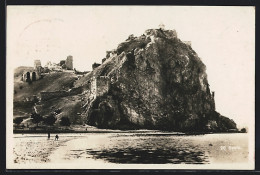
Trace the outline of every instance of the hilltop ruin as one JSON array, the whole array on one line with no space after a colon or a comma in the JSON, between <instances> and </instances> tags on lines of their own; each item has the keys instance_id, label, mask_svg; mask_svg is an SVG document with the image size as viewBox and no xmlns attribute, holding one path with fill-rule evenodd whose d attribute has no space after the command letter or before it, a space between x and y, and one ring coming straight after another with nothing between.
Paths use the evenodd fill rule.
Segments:
<instances>
[{"instance_id":1,"label":"hilltop ruin","mask_svg":"<svg viewBox=\"0 0 260 175\"><path fill-rule=\"evenodd\" d=\"M74 71L64 71L73 69L73 60L71 56L57 64L49 63L42 69L38 61L36 61L34 70L39 70L45 74L47 69L56 73L45 75L53 80L55 91L48 87L46 83L45 87L39 86L35 91L38 99L37 107L42 106L42 115L46 115L46 111L51 111L54 106L62 111L57 117L64 116L68 117L72 120L72 124L88 124L99 128L122 129L154 129L187 132L228 132L229 130L236 129L236 125L234 121L227 118L218 113L215 108L215 92L211 91L207 78L206 67L191 46L191 42L187 41L180 41L175 30L166 30L163 28L146 30L144 34L138 37L131 35L115 49L107 52L101 63L93 63L91 72L79 72L74 67ZM61 80L56 81L51 78L56 76ZM34 76L29 71L30 77ZM67 81L62 86L63 81Z\"/></svg>"}]
</instances>

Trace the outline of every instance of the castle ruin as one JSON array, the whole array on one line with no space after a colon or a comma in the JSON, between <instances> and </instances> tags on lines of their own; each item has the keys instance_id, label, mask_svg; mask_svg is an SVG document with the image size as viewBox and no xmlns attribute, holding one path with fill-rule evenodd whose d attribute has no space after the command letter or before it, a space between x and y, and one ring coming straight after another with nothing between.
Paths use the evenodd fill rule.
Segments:
<instances>
[{"instance_id":1,"label":"castle ruin","mask_svg":"<svg viewBox=\"0 0 260 175\"><path fill-rule=\"evenodd\" d=\"M33 70L29 71L25 71L22 76L22 80L26 82L29 82L39 80L41 76L40 73L36 70Z\"/></svg>"},{"instance_id":2,"label":"castle ruin","mask_svg":"<svg viewBox=\"0 0 260 175\"><path fill-rule=\"evenodd\" d=\"M73 57L69 55L66 60L65 63L67 70L73 70Z\"/></svg>"},{"instance_id":3,"label":"castle ruin","mask_svg":"<svg viewBox=\"0 0 260 175\"><path fill-rule=\"evenodd\" d=\"M32 69L24 71L22 75L22 81L26 82L30 82L38 80L41 78L41 74L42 70L43 69L41 65L41 61L39 60L34 60L34 67Z\"/></svg>"},{"instance_id":4,"label":"castle ruin","mask_svg":"<svg viewBox=\"0 0 260 175\"><path fill-rule=\"evenodd\" d=\"M39 69L37 68L41 67L41 61L39 60L34 60L34 69Z\"/></svg>"}]
</instances>

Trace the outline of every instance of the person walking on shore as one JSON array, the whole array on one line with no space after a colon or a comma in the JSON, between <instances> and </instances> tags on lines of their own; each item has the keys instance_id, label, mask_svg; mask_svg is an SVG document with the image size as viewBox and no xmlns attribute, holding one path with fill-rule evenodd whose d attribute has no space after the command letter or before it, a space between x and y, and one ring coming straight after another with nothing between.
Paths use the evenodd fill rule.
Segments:
<instances>
[{"instance_id":1,"label":"person walking on shore","mask_svg":"<svg viewBox=\"0 0 260 175\"><path fill-rule=\"evenodd\" d=\"M55 140L58 140L59 138L59 136L57 134L55 137Z\"/></svg>"},{"instance_id":2,"label":"person walking on shore","mask_svg":"<svg viewBox=\"0 0 260 175\"><path fill-rule=\"evenodd\" d=\"M50 132L48 132L48 139L50 139Z\"/></svg>"}]
</instances>

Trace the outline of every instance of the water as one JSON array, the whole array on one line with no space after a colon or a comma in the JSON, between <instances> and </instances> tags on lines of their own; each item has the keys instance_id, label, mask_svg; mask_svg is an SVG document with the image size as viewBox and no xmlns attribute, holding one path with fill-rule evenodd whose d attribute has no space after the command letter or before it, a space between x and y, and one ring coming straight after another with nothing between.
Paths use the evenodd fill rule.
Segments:
<instances>
[{"instance_id":1,"label":"water","mask_svg":"<svg viewBox=\"0 0 260 175\"><path fill-rule=\"evenodd\" d=\"M47 141L47 134L15 134L14 139L15 146L14 149L14 163L19 164L36 163L40 163L44 162L49 163L74 163L72 162L88 163L92 162L115 164L201 164L228 163L241 163L248 162L248 135L244 133L220 134L192 135L176 135L176 133L150 132L146 132L144 133L95 133L73 134L59 134L59 141L54 141L54 135L52 135L51 139Z\"/></svg>"},{"instance_id":2,"label":"water","mask_svg":"<svg viewBox=\"0 0 260 175\"><path fill-rule=\"evenodd\" d=\"M158 135L119 135L115 136L110 136L108 141L102 147L96 148L90 148L86 149L86 153L94 156L94 158L106 160L106 161L116 163L135 163L154 164L177 163L208 163L208 157L205 151L205 147L193 143L183 137L174 136L166 135L168 136Z\"/></svg>"}]
</instances>

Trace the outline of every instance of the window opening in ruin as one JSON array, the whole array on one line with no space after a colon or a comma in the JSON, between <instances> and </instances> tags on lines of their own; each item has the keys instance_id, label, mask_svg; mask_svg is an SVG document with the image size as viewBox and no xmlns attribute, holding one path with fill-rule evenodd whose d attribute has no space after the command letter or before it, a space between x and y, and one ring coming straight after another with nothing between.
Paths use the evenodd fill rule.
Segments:
<instances>
[{"instance_id":1,"label":"window opening in ruin","mask_svg":"<svg viewBox=\"0 0 260 175\"><path fill-rule=\"evenodd\" d=\"M32 74L32 81L36 81L36 73L34 71Z\"/></svg>"},{"instance_id":2,"label":"window opening in ruin","mask_svg":"<svg viewBox=\"0 0 260 175\"><path fill-rule=\"evenodd\" d=\"M27 72L26 75L26 82L30 81L30 72Z\"/></svg>"}]
</instances>

